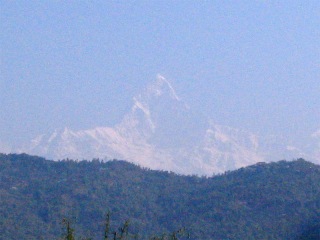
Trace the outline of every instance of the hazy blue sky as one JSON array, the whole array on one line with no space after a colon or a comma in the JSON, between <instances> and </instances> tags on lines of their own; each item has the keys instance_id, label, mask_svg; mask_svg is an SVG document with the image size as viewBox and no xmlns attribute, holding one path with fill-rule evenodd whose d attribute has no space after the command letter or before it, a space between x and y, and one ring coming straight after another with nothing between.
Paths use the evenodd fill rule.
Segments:
<instances>
[{"instance_id":1,"label":"hazy blue sky","mask_svg":"<svg viewBox=\"0 0 320 240\"><path fill-rule=\"evenodd\" d=\"M130 109L132 96L137 93L160 73L171 81L177 92L191 107L197 108L220 123L258 132L279 133L294 137L310 133L320 127L320 1L296 1L292 0L274 1L137 1L17 1L1 0L0 5L1 73L0 80L0 141L11 143L23 141L42 133L66 126L75 130L115 124Z\"/></svg>"}]
</instances>

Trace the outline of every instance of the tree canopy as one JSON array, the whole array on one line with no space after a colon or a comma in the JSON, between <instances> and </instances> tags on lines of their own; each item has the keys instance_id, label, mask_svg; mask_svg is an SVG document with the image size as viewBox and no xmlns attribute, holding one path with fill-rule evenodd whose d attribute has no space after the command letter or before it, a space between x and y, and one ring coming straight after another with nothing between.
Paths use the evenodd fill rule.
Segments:
<instances>
[{"instance_id":1,"label":"tree canopy","mask_svg":"<svg viewBox=\"0 0 320 240\"><path fill-rule=\"evenodd\" d=\"M183 176L169 172L144 169L124 161L113 161L103 162L97 159L90 161L79 161L65 160L56 162L24 154L0 154L0 239L56 239L61 237L62 231L61 219L70 218L77 235L94 239L104 239L105 215L110 210L113 219L109 228L116 229L126 220L130 220L130 233L139 235L139 239L145 239L150 236L173 232L184 227L188 229L191 239L304 239L309 236L319 236L320 204L320 167L301 159L293 161L282 161L265 164L258 164L227 173L211 177Z\"/></svg>"}]
</instances>

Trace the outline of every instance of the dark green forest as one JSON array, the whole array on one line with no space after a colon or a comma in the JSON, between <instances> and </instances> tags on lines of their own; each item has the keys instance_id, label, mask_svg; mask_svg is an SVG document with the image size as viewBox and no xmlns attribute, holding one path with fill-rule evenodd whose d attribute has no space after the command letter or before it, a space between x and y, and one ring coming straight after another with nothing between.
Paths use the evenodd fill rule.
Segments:
<instances>
[{"instance_id":1,"label":"dark green forest","mask_svg":"<svg viewBox=\"0 0 320 240\"><path fill-rule=\"evenodd\" d=\"M269 163L261 163L234 171L211 177L183 176L169 172L144 169L124 161L116 161L102 162L98 160L76 162L71 160L51 161L39 157L22 154L0 154L0 239L61 239L65 230L61 220L66 218L70 221L77 237L103 239L104 233L106 213L111 212L111 228L116 229L129 219L129 233L138 234L138 239L145 239L149 236L158 235L165 232L169 233L186 227L191 239L320 239L320 167L302 159Z\"/></svg>"}]
</instances>

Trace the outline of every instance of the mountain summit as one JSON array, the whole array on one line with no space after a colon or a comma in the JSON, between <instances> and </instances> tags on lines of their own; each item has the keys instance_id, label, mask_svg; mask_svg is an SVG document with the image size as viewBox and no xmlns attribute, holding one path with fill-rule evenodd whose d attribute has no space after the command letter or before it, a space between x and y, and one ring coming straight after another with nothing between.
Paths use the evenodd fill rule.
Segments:
<instances>
[{"instance_id":1,"label":"mountain summit","mask_svg":"<svg viewBox=\"0 0 320 240\"><path fill-rule=\"evenodd\" d=\"M163 75L158 74L157 77L156 81L148 86L145 93L148 96L146 97L151 97L151 96L155 97L159 97L165 95L169 96L173 99L180 101L180 99L177 95L174 89L169 81L162 76Z\"/></svg>"},{"instance_id":2,"label":"mountain summit","mask_svg":"<svg viewBox=\"0 0 320 240\"><path fill-rule=\"evenodd\" d=\"M97 158L108 160L113 159L123 159L147 168L173 171L178 173L208 175L235 169L263 161L276 160L281 156L272 155L272 150L269 146L288 152L285 146L275 146L274 142L261 138L249 132L217 124L213 120L208 121L195 114L191 108L179 97L170 82L159 74L155 81L150 84L138 95L133 97L133 104L130 110L119 123L112 127L101 127L78 131L73 131L67 128L61 130L57 130L50 134L44 134L37 137L22 147L18 151L42 156L52 159L59 159L70 158L79 160ZM294 151L286 156L293 157Z\"/></svg>"}]
</instances>

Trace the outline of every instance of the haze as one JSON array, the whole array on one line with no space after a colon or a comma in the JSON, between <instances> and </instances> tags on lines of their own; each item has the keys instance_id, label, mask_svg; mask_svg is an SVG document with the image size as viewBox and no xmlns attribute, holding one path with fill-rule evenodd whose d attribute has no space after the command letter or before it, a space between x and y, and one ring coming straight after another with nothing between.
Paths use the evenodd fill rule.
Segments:
<instances>
[{"instance_id":1,"label":"haze","mask_svg":"<svg viewBox=\"0 0 320 240\"><path fill-rule=\"evenodd\" d=\"M91 2L39 1L1 1L0 6L1 73L0 78L0 151L6 151L13 145L27 141L40 134L51 132L55 129L66 127L78 130L115 124L131 107L132 97L160 74L170 80L178 95L194 109L222 124L264 134L275 134L302 142L319 128L320 56L320 1L135 1L97 1Z\"/></svg>"}]
</instances>

